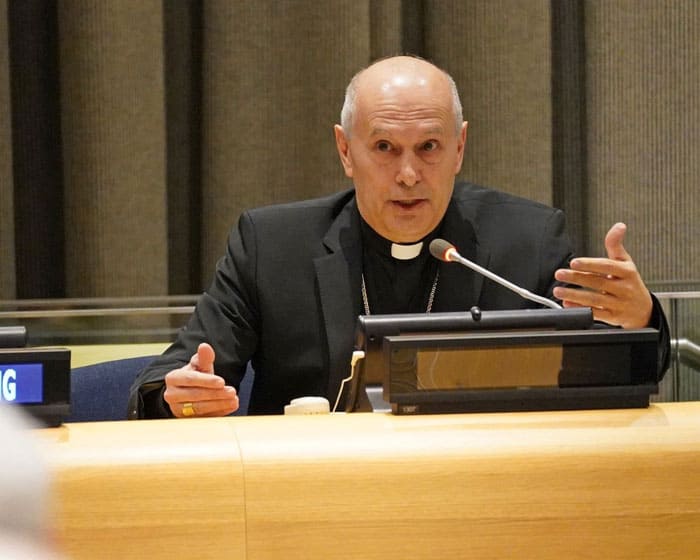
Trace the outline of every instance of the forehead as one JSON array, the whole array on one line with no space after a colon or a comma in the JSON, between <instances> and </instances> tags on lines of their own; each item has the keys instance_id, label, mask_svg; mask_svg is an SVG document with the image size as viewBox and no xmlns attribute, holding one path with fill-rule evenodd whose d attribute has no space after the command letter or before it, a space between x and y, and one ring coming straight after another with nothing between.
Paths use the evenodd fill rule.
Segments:
<instances>
[{"instance_id":1,"label":"forehead","mask_svg":"<svg viewBox=\"0 0 700 560\"><path fill-rule=\"evenodd\" d=\"M393 108L383 108L374 110L358 123L358 128L363 129L371 136L390 135L405 133L410 133L436 135L442 135L453 129L450 116L447 112L436 110L432 108L416 108L408 110L397 110Z\"/></svg>"},{"instance_id":2,"label":"forehead","mask_svg":"<svg viewBox=\"0 0 700 560\"><path fill-rule=\"evenodd\" d=\"M356 125L367 128L370 133L376 130L388 130L407 127L423 131L442 132L453 126L454 117L451 90L444 76L435 72L426 74L399 69L396 73L382 74L376 73L368 76L360 82L357 92L356 104Z\"/></svg>"}]
</instances>

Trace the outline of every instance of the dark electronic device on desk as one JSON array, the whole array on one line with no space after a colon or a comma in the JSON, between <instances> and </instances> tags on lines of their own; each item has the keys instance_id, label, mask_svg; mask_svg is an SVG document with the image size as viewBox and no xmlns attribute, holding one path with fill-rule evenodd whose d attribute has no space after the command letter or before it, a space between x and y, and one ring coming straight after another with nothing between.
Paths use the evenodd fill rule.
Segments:
<instances>
[{"instance_id":1,"label":"dark electronic device on desk","mask_svg":"<svg viewBox=\"0 0 700 560\"><path fill-rule=\"evenodd\" d=\"M4 326L0 328L0 348L20 348L26 346L27 340L27 332L25 326Z\"/></svg>"},{"instance_id":2,"label":"dark electronic device on desk","mask_svg":"<svg viewBox=\"0 0 700 560\"><path fill-rule=\"evenodd\" d=\"M352 380L345 410L349 412L390 410L398 414L647 407L650 395L658 391L656 376L658 331L651 329L628 330L613 328L594 328L590 309L482 311L480 320L475 321L470 313L448 313L359 316L356 346L364 351L365 357L359 362Z\"/></svg>"},{"instance_id":3,"label":"dark electronic device on desk","mask_svg":"<svg viewBox=\"0 0 700 560\"><path fill-rule=\"evenodd\" d=\"M482 311L475 306L470 312L360 316L357 323L355 348L365 353L353 372L345 405L346 412L390 410L397 414L647 407L649 396L657 392L657 353L658 331L651 329L628 330L594 325L591 308L563 309L556 303L531 293L461 257L453 246L442 240L433 240L430 249L435 257L448 262L459 262L524 297L551 308L504 311Z\"/></svg>"},{"instance_id":4,"label":"dark electronic device on desk","mask_svg":"<svg viewBox=\"0 0 700 560\"><path fill-rule=\"evenodd\" d=\"M58 426L70 414L70 350L61 348L53 349L16 347L26 345L26 332L23 327L13 327L0 330L0 402L20 407L47 426Z\"/></svg>"}]
</instances>

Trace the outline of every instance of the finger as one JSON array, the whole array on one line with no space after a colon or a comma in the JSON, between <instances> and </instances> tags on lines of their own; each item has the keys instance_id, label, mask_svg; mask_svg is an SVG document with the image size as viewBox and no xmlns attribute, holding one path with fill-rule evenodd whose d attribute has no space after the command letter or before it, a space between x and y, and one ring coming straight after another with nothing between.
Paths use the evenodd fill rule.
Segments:
<instances>
[{"instance_id":1,"label":"finger","mask_svg":"<svg viewBox=\"0 0 700 560\"><path fill-rule=\"evenodd\" d=\"M179 387L188 388L197 387L213 389L222 389L225 385L225 380L221 377L217 375L209 373L204 373L187 367L169 372L165 377L166 386L171 387Z\"/></svg>"},{"instance_id":2,"label":"finger","mask_svg":"<svg viewBox=\"0 0 700 560\"><path fill-rule=\"evenodd\" d=\"M215 352L211 345L207 343L200 343L197 350L197 354L193 355L190 361L190 365L195 369L201 372L210 373L214 373L214 368Z\"/></svg>"},{"instance_id":3,"label":"finger","mask_svg":"<svg viewBox=\"0 0 700 560\"><path fill-rule=\"evenodd\" d=\"M582 307L591 308L594 321L601 321L613 325L619 325L616 312L608 309L596 307L588 305L581 305L571 302L565 301L561 304L566 308L580 308Z\"/></svg>"},{"instance_id":4,"label":"finger","mask_svg":"<svg viewBox=\"0 0 700 560\"><path fill-rule=\"evenodd\" d=\"M195 387L170 386L166 388L163 399L172 404L187 402L210 401L217 400L227 400L237 395L235 388L231 386L227 386L215 389Z\"/></svg>"},{"instance_id":5,"label":"finger","mask_svg":"<svg viewBox=\"0 0 700 560\"><path fill-rule=\"evenodd\" d=\"M239 400L237 395L223 401L220 399L208 401L201 401L193 402L192 405L195 417L215 417L224 416L236 411L239 407ZM182 412L182 405L180 405L180 412Z\"/></svg>"},{"instance_id":6,"label":"finger","mask_svg":"<svg viewBox=\"0 0 700 560\"><path fill-rule=\"evenodd\" d=\"M614 295L586 289L555 287L553 292L554 296L563 302L564 307L588 307L600 309L614 307L616 303L616 299Z\"/></svg>"},{"instance_id":7,"label":"finger","mask_svg":"<svg viewBox=\"0 0 700 560\"><path fill-rule=\"evenodd\" d=\"M571 261L570 266L572 270L591 273L599 275L608 279L619 278L625 278L632 274L636 274L637 271L634 263L631 259L626 261L614 260L606 258L578 257ZM558 269L562 271L568 269ZM556 274L555 272L555 277L559 279Z\"/></svg>"},{"instance_id":8,"label":"finger","mask_svg":"<svg viewBox=\"0 0 700 560\"><path fill-rule=\"evenodd\" d=\"M561 269L555 272L555 279L563 283L575 285L594 290L601 291L610 291L614 283L611 281L612 275L608 275L596 273L576 271L569 269Z\"/></svg>"},{"instance_id":9,"label":"finger","mask_svg":"<svg viewBox=\"0 0 700 560\"><path fill-rule=\"evenodd\" d=\"M613 325L619 324L616 319L616 315L613 311L606 309L602 309L592 308L594 321L601 321Z\"/></svg>"},{"instance_id":10,"label":"finger","mask_svg":"<svg viewBox=\"0 0 700 560\"><path fill-rule=\"evenodd\" d=\"M574 302L565 300L563 301L562 302L562 306L566 308L588 308L589 306L580 305Z\"/></svg>"},{"instance_id":11,"label":"finger","mask_svg":"<svg viewBox=\"0 0 700 560\"><path fill-rule=\"evenodd\" d=\"M166 388L163 397L171 410L176 417L205 416L219 416L231 413L239 408L239 398L235 388L228 386L223 389L217 391L198 389L186 389L174 387ZM183 409L186 405L191 408L194 413L184 414Z\"/></svg>"},{"instance_id":12,"label":"finger","mask_svg":"<svg viewBox=\"0 0 700 560\"><path fill-rule=\"evenodd\" d=\"M608 258L613 260L624 261L632 260L623 245L623 242L627 228L625 224L620 222L613 225L607 233L605 239L605 245Z\"/></svg>"}]
</instances>

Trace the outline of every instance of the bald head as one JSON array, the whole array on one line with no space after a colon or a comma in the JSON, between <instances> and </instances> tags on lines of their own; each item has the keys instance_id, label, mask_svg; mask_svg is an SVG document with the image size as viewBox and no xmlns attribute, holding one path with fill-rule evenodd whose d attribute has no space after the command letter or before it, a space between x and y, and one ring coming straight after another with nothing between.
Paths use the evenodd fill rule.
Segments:
<instances>
[{"instance_id":1,"label":"bald head","mask_svg":"<svg viewBox=\"0 0 700 560\"><path fill-rule=\"evenodd\" d=\"M357 105L363 97L386 93L402 93L415 96L427 95L437 99L442 98L450 108L455 125L455 134L459 134L462 127L462 108L455 82L449 74L431 63L419 58L407 56L397 56L379 60L356 74L347 87L344 104L341 113L341 125L347 137L350 137L357 110Z\"/></svg>"}]
</instances>

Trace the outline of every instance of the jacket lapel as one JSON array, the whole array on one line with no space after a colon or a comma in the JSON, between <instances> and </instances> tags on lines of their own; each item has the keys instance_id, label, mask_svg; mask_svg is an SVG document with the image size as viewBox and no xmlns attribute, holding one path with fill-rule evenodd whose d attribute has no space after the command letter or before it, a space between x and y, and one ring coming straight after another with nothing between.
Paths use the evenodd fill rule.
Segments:
<instances>
[{"instance_id":1,"label":"jacket lapel","mask_svg":"<svg viewBox=\"0 0 700 560\"><path fill-rule=\"evenodd\" d=\"M340 386L342 379L348 375L354 340L347 333L354 333L358 314L360 313L359 298L361 282L362 260L359 215L353 198L343 209L331 226L323 240L328 251L327 255L315 259L314 263L319 290L319 295L327 339L329 366L328 395L335 396Z\"/></svg>"}]
</instances>

